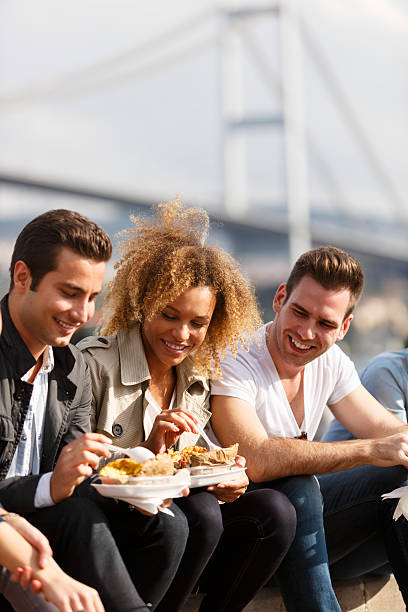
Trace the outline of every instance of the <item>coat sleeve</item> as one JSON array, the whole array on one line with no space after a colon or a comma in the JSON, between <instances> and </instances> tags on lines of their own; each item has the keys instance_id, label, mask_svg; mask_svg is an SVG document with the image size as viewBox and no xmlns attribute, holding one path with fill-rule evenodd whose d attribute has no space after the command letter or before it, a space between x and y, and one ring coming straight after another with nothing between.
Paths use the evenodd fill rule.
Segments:
<instances>
[{"instance_id":1,"label":"coat sleeve","mask_svg":"<svg viewBox=\"0 0 408 612\"><path fill-rule=\"evenodd\" d=\"M30 475L10 478L0 481L0 502L10 512L22 513L27 513L35 511L34 502L35 495L40 475Z\"/></svg>"},{"instance_id":2,"label":"coat sleeve","mask_svg":"<svg viewBox=\"0 0 408 612\"><path fill-rule=\"evenodd\" d=\"M90 430L91 383L88 366L80 354L76 364L77 390L68 410L64 404L59 404L58 409L55 405L55 422L50 427L49 439L44 436L43 456L47 458L42 463L42 472L52 471L61 449L66 445ZM41 474L8 478L0 482L0 502L10 511L24 514L35 511L34 500L37 487ZM50 380L48 393L56 397L53 386L58 387L56 380Z\"/></svg>"},{"instance_id":3,"label":"coat sleeve","mask_svg":"<svg viewBox=\"0 0 408 612\"><path fill-rule=\"evenodd\" d=\"M84 360L81 369L81 382L79 386L79 390L78 397L75 398L75 404L71 407L70 414L70 418L67 424L66 430L61 439L60 449L61 451L62 447L76 439L85 433L91 431L90 424L90 416L92 396L91 382L88 364Z\"/></svg>"},{"instance_id":4,"label":"coat sleeve","mask_svg":"<svg viewBox=\"0 0 408 612\"><path fill-rule=\"evenodd\" d=\"M101 408L101 401L104 391L104 384L105 376L103 370L103 366L94 359L91 353L85 350L83 354L89 370L91 390L90 413L90 425L91 431L96 431Z\"/></svg>"}]
</instances>

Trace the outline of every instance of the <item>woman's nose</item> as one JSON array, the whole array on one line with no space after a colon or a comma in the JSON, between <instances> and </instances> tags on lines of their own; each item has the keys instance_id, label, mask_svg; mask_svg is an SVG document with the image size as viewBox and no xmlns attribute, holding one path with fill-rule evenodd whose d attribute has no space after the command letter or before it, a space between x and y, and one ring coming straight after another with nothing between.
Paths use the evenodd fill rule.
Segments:
<instances>
[{"instance_id":1,"label":"woman's nose","mask_svg":"<svg viewBox=\"0 0 408 612\"><path fill-rule=\"evenodd\" d=\"M188 339L190 334L188 325L186 324L180 324L174 329L173 334L176 339L180 341L184 341Z\"/></svg>"}]
</instances>

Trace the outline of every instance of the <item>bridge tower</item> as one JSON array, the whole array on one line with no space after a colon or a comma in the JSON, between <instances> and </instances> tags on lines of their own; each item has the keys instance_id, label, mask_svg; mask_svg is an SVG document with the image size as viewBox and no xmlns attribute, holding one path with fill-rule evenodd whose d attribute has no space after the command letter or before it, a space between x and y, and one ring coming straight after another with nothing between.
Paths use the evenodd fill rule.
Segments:
<instances>
[{"instance_id":1,"label":"bridge tower","mask_svg":"<svg viewBox=\"0 0 408 612\"><path fill-rule=\"evenodd\" d=\"M283 152L285 175L285 196L287 207L290 257L292 264L300 253L310 248L311 243L307 178L307 151L304 122L302 56L302 44L297 13L297 0L281 0L258 6L250 5L236 10L223 11L223 30L219 45L220 66L219 71L222 130L223 180L223 199L226 214L235 220L251 217L248 183L248 158L251 154L250 145L250 135L256 130L281 130L283 134ZM270 93L278 93L281 100L281 107L278 113L250 112L246 103L248 80L243 64L248 58L251 62L251 66ZM278 25L279 39L277 46L280 66L278 77L268 55L254 33L255 25L261 20Z\"/></svg>"}]
</instances>

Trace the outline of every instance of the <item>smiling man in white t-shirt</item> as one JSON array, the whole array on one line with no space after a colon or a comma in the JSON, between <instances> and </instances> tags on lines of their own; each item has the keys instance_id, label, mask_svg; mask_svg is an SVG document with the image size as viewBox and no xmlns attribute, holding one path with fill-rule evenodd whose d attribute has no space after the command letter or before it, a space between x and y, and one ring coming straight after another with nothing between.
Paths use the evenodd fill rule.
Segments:
<instances>
[{"instance_id":1,"label":"smiling man in white t-shirt","mask_svg":"<svg viewBox=\"0 0 408 612\"><path fill-rule=\"evenodd\" d=\"M371 396L361 384L353 363L335 343L346 335L352 320L354 307L362 292L364 278L359 262L348 254L334 247L322 247L303 254L296 263L287 282L279 287L274 298L275 320L260 329L249 351L240 350L236 359L228 357L223 364L223 377L212 384L212 425L216 435L223 445L239 441L241 453L246 456L249 476L253 482L279 489L290 498L297 511L298 525L296 538L277 575L287 609L292 612L340 611L330 580L327 552L331 563L360 573L380 567L388 557L407 605L408 585L404 584L408 569L403 540L408 541L405 525L392 522L392 504L381 502L381 494L398 486L405 480L408 463L408 429ZM313 440L326 404L336 416L359 440L324 444ZM380 533L385 535L387 548L369 545ZM360 552L365 560L350 567L350 558L355 562L356 551ZM326 474L321 481L321 493L315 474Z\"/></svg>"}]
</instances>

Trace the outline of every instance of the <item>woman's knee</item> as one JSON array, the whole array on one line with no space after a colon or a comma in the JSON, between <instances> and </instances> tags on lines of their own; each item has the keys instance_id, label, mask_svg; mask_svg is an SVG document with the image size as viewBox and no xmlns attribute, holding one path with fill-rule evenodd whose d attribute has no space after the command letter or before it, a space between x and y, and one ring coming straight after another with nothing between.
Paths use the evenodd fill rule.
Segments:
<instances>
[{"instance_id":1,"label":"woman's knee","mask_svg":"<svg viewBox=\"0 0 408 612\"><path fill-rule=\"evenodd\" d=\"M215 496L208 492L204 491L191 495L176 502L180 509L185 515L187 519L190 533L190 536L197 538L210 544L219 540L223 531L223 526L222 517L218 501Z\"/></svg>"},{"instance_id":2,"label":"woman's knee","mask_svg":"<svg viewBox=\"0 0 408 612\"><path fill-rule=\"evenodd\" d=\"M150 532L152 539L157 539L161 541L162 549L167 551L170 556L180 557L183 553L185 549L189 533L188 524L186 518L179 508L174 503L169 507L174 516L163 513L159 513L154 524L155 526Z\"/></svg>"},{"instance_id":3,"label":"woman's knee","mask_svg":"<svg viewBox=\"0 0 408 612\"><path fill-rule=\"evenodd\" d=\"M200 526L204 529L211 526L215 526L222 531L222 520L219 503L216 497L207 491L197 493L181 500L177 500L177 504L187 518L190 529Z\"/></svg>"},{"instance_id":4,"label":"woman's knee","mask_svg":"<svg viewBox=\"0 0 408 612\"><path fill-rule=\"evenodd\" d=\"M246 502L248 514L252 520L256 521L263 532L264 537L279 533L282 540L292 542L296 532L297 517L295 508L286 495L278 491L267 489L260 489L247 493L242 500Z\"/></svg>"},{"instance_id":5,"label":"woman's knee","mask_svg":"<svg viewBox=\"0 0 408 612\"><path fill-rule=\"evenodd\" d=\"M182 540L186 541L188 536L189 529L187 520L183 512L174 504L174 503L169 507L174 516L173 517L166 514L160 513L160 517L165 524L165 529L171 532L172 537L176 537Z\"/></svg>"}]
</instances>

